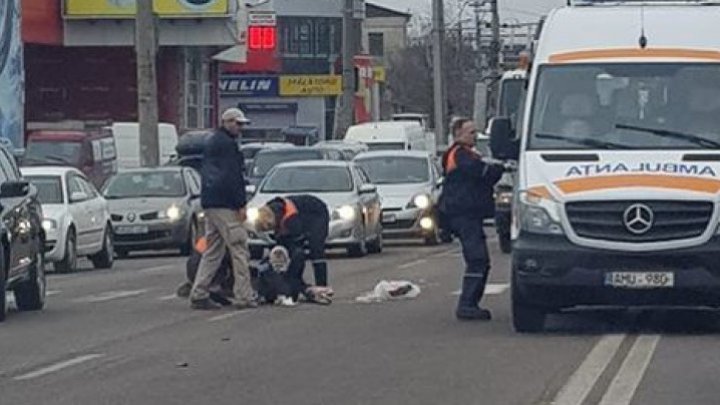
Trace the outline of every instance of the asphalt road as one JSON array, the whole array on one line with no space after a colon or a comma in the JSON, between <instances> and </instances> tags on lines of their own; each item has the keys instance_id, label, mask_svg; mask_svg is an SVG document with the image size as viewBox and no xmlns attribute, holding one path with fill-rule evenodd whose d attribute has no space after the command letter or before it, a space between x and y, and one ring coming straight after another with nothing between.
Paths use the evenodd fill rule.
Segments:
<instances>
[{"instance_id":1,"label":"asphalt road","mask_svg":"<svg viewBox=\"0 0 720 405\"><path fill-rule=\"evenodd\" d=\"M412 243L390 245L383 254L361 259L347 259L338 254L331 262L331 280L338 296L331 307L304 304L296 308L266 307L251 311L195 312L172 294L184 275L184 258L169 256L143 256L117 262L115 269L106 271L83 270L73 274L50 276L47 309L37 313L11 312L0 328L0 404L350 404L716 404L720 402L720 364L714 355L718 320L716 314L672 311L656 312L595 312L552 316L546 334L516 335L510 326L508 257L499 253L496 241L490 241L494 264L486 302L495 317L490 323L455 321L453 311L461 273L461 261L456 244L430 248ZM410 280L422 286L422 294L415 300L368 304L354 300L382 280Z\"/></svg>"}]
</instances>

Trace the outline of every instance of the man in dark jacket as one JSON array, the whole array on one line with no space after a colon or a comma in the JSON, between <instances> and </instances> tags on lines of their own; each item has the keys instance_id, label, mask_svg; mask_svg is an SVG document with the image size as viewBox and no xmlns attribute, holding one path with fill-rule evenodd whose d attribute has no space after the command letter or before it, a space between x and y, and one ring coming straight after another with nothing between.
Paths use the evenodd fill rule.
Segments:
<instances>
[{"instance_id":1,"label":"man in dark jacket","mask_svg":"<svg viewBox=\"0 0 720 405\"><path fill-rule=\"evenodd\" d=\"M488 251L483 228L483 220L494 215L493 189L503 172L502 166L485 163L480 155L474 148L477 131L475 124L471 119L459 118L452 125L454 143L443 156L442 163L445 178L440 203L441 216L446 224L460 239L466 267L461 293L456 311L456 318L464 319L491 320L490 311L478 307L485 289L490 267Z\"/></svg>"},{"instance_id":2,"label":"man in dark jacket","mask_svg":"<svg viewBox=\"0 0 720 405\"><path fill-rule=\"evenodd\" d=\"M299 294L303 294L312 301L327 303L326 297L316 297L310 291L331 292L322 288L328 286L328 276L327 263L325 259L325 243L328 235L330 218L328 207L322 200L310 195L297 195L293 196L275 198L260 208L256 228L260 232L274 231L276 241L290 251L291 263L288 272L292 289L292 298L296 300ZM309 248L309 257L312 262L316 286L321 288L311 290L309 285L304 282L303 275L305 264L305 245Z\"/></svg>"},{"instance_id":3,"label":"man in dark jacket","mask_svg":"<svg viewBox=\"0 0 720 405\"><path fill-rule=\"evenodd\" d=\"M230 253L234 278L234 288L235 304L238 309L257 307L256 297L251 285L249 269L248 235L244 225L246 218L246 201L243 156L239 148L238 140L242 127L249 123L243 112L236 108L230 108L222 114L222 127L207 139L203 154L201 203L205 213L207 248L203 254L190 296L191 308L203 310L217 309L221 306L209 299L209 288L216 273L219 269L226 251Z\"/></svg>"}]
</instances>

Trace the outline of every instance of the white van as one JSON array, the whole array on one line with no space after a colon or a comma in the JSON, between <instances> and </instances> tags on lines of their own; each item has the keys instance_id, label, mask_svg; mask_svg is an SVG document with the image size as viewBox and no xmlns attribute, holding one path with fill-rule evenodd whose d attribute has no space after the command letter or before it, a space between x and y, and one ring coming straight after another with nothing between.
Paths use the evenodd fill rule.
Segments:
<instances>
[{"instance_id":1,"label":"white van","mask_svg":"<svg viewBox=\"0 0 720 405\"><path fill-rule=\"evenodd\" d=\"M513 212L512 291L513 324L516 330L527 332L542 330L546 314L571 308L590 306L657 306L720 307L720 226L720 30L720 5L710 3L629 2L583 3L551 11L539 39L526 97L515 129L508 117L492 120L490 134L495 158L519 157L518 180Z\"/></svg>"},{"instance_id":2,"label":"white van","mask_svg":"<svg viewBox=\"0 0 720 405\"><path fill-rule=\"evenodd\" d=\"M370 151L379 150L400 150L429 151L425 132L419 123L410 121L400 121L396 122L388 121L361 124L350 127L346 133L345 140L363 143L367 145Z\"/></svg>"},{"instance_id":3,"label":"white van","mask_svg":"<svg viewBox=\"0 0 720 405\"><path fill-rule=\"evenodd\" d=\"M115 139L118 163L118 168L135 168L140 167L141 163L140 154L140 145L139 124L136 122L119 122L112 125L111 129ZM175 156L176 152L175 148L178 142L178 136L176 127L172 124L158 123L159 151L159 161L160 165L166 164Z\"/></svg>"}]
</instances>

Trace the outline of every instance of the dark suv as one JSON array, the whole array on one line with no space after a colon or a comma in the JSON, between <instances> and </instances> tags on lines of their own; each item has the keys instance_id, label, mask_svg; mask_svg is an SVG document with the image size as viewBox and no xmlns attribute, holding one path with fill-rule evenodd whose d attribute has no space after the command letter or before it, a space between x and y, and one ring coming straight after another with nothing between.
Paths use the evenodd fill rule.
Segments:
<instances>
[{"instance_id":1,"label":"dark suv","mask_svg":"<svg viewBox=\"0 0 720 405\"><path fill-rule=\"evenodd\" d=\"M22 179L14 158L5 148L0 146L0 321L4 320L7 312L6 291L13 290L17 307L21 311L41 310L44 306L46 290L44 251L44 238L42 209L37 196L37 189Z\"/></svg>"}]
</instances>

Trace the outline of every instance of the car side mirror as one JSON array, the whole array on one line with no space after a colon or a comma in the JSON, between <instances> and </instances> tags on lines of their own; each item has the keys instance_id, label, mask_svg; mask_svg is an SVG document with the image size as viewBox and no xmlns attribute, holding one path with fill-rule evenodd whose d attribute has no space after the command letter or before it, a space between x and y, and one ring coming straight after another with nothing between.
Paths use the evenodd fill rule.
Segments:
<instances>
[{"instance_id":1,"label":"car side mirror","mask_svg":"<svg viewBox=\"0 0 720 405\"><path fill-rule=\"evenodd\" d=\"M509 117L497 117L491 119L489 127L490 143L490 147L493 158L501 160L518 160L519 154L519 146L516 140L513 139L514 132L512 128L512 123Z\"/></svg>"},{"instance_id":2,"label":"car side mirror","mask_svg":"<svg viewBox=\"0 0 720 405\"><path fill-rule=\"evenodd\" d=\"M255 185L249 184L245 186L245 188L246 194L250 195L254 195L255 194L257 190L257 186Z\"/></svg>"},{"instance_id":3,"label":"car side mirror","mask_svg":"<svg viewBox=\"0 0 720 405\"><path fill-rule=\"evenodd\" d=\"M10 181L2 183L0 186L0 197L7 198L13 198L24 197L29 194L30 187L29 182L25 181Z\"/></svg>"},{"instance_id":4,"label":"car side mirror","mask_svg":"<svg viewBox=\"0 0 720 405\"><path fill-rule=\"evenodd\" d=\"M359 187L359 194L371 194L377 192L377 188L375 185L371 184L364 184Z\"/></svg>"},{"instance_id":5,"label":"car side mirror","mask_svg":"<svg viewBox=\"0 0 720 405\"><path fill-rule=\"evenodd\" d=\"M73 192L70 197L70 202L79 202L87 200L89 198L87 194L83 192Z\"/></svg>"},{"instance_id":6,"label":"car side mirror","mask_svg":"<svg viewBox=\"0 0 720 405\"><path fill-rule=\"evenodd\" d=\"M436 187L439 188L444 184L444 177L439 177L441 178L438 178L435 184Z\"/></svg>"}]
</instances>

